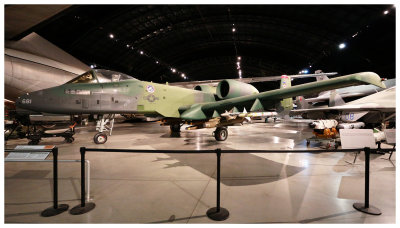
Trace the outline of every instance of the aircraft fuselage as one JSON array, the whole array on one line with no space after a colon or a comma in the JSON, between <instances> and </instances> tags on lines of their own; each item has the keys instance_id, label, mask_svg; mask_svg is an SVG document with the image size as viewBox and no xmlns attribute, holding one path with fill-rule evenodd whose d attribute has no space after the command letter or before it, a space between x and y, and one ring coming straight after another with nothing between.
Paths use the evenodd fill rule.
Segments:
<instances>
[{"instance_id":1,"label":"aircraft fuselage","mask_svg":"<svg viewBox=\"0 0 400 228\"><path fill-rule=\"evenodd\" d=\"M21 108L39 112L61 114L111 114L136 113L154 115L160 115L164 117L179 117L179 107L200 103L215 101L214 95L199 91L161 84L136 80L125 80L125 81L101 83L70 83L26 94L20 97L17 101L17 106Z\"/></svg>"}]
</instances>

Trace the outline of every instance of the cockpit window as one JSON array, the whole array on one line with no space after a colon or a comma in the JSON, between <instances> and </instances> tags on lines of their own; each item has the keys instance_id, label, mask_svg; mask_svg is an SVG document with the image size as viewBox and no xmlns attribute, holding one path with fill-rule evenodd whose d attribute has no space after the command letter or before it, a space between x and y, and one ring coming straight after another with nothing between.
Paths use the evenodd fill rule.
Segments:
<instances>
[{"instance_id":1,"label":"cockpit window","mask_svg":"<svg viewBox=\"0 0 400 228\"><path fill-rule=\"evenodd\" d=\"M95 70L91 70L81 75L80 75L73 79L67 82L66 84L75 83L98 83L115 82L127 80L138 80L128 75L118 72L108 70L96 69Z\"/></svg>"},{"instance_id":2,"label":"cockpit window","mask_svg":"<svg viewBox=\"0 0 400 228\"><path fill-rule=\"evenodd\" d=\"M73 79L67 82L66 84L73 83L96 83L98 82L96 78L93 75L91 71L87 71L89 72L85 72L84 74L80 75Z\"/></svg>"},{"instance_id":3,"label":"cockpit window","mask_svg":"<svg viewBox=\"0 0 400 228\"><path fill-rule=\"evenodd\" d=\"M109 82L115 82L127 80L138 80L128 75L118 72L107 70L99 69L94 70L94 71L100 83Z\"/></svg>"}]
</instances>

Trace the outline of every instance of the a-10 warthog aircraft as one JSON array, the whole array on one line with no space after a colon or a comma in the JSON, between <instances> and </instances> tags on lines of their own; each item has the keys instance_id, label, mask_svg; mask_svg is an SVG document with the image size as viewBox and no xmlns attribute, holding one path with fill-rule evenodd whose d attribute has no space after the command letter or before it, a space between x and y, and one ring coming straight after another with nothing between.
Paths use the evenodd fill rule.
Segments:
<instances>
[{"instance_id":1,"label":"a-10 warthog aircraft","mask_svg":"<svg viewBox=\"0 0 400 228\"><path fill-rule=\"evenodd\" d=\"M62 85L26 94L17 99L17 107L37 112L46 113L75 115L88 114L97 114L99 117L96 128L99 132L94 137L94 142L98 144L105 143L107 139L106 130L112 130L115 114L144 114L150 116L163 116L162 125L170 125L171 132L179 132L182 125L187 124L191 125L186 129L216 128L214 135L217 141L224 141L228 136L227 126L242 122L245 117L238 115L234 117L230 115L221 115L229 111L238 112L245 109L251 112L276 109L277 107L292 106L292 97L350 86L362 84L371 84L381 87L385 87L378 75L371 72L358 73L318 82L314 82L290 87L291 78L282 75L281 88L261 93L252 85L235 80L222 80L215 89L202 84L203 91L183 88L166 84L160 84L138 80L130 76L117 72L105 70L91 70Z\"/></svg>"}]
</instances>

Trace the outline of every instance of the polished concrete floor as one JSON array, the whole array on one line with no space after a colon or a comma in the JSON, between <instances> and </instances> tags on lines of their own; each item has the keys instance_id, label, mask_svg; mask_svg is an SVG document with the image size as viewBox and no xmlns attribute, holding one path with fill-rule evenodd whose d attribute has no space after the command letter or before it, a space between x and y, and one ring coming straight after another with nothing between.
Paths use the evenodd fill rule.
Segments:
<instances>
[{"instance_id":1,"label":"polished concrete floor","mask_svg":"<svg viewBox=\"0 0 400 228\"><path fill-rule=\"evenodd\" d=\"M297 154L293 153L279 154L222 154L221 206L229 210L230 214L228 220L217 222L209 219L206 215L207 210L216 205L216 156L212 154L176 154L110 153L88 152L86 157L91 163L90 201L96 203L96 208L88 213L81 215L72 215L66 212L53 217L41 217L39 213L52 205L52 163L5 162L5 223L12 223L395 223L395 166L396 154L392 158L393 162L386 160L389 156L373 154L371 158L370 203L382 211L380 216L369 215L356 211L352 206L354 202L362 202L364 197L364 156L362 152L358 157L355 164L351 164L355 154L338 152ZM170 137L169 127L160 127L157 122L143 123L125 123L117 123L112 135L104 145L93 144L94 127L84 127L79 129L72 144L63 143L61 138L45 138L40 144L58 145L61 160L80 159L79 147L84 146L95 148L168 149L213 149L217 148L241 150L249 149L288 150L306 148L306 138L312 135L305 123L258 123L229 127L229 139L223 142L216 142L212 134L213 129L204 129L193 131L182 130L180 136ZM59 203L68 204L71 208L79 204L80 190L80 163L65 163L59 162ZM13 148L17 145L27 144L27 139L14 139L7 142L6 148ZM318 144L311 143L311 147L318 148Z\"/></svg>"}]
</instances>

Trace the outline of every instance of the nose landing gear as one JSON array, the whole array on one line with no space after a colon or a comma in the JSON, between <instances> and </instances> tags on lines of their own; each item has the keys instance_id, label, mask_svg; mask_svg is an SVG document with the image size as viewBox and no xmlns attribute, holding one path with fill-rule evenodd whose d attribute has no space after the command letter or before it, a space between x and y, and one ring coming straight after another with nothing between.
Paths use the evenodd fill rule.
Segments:
<instances>
[{"instance_id":1,"label":"nose landing gear","mask_svg":"<svg viewBox=\"0 0 400 228\"><path fill-rule=\"evenodd\" d=\"M94 137L93 139L95 144L104 144L107 140L107 134L103 132L108 131L109 131L109 135L111 136L113 127L114 125L114 120L115 114L109 114L107 117L100 115L96 125L96 130L99 131Z\"/></svg>"}]
</instances>

